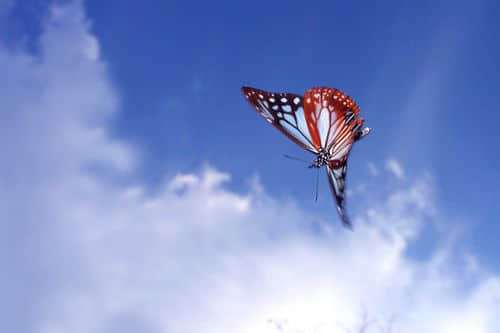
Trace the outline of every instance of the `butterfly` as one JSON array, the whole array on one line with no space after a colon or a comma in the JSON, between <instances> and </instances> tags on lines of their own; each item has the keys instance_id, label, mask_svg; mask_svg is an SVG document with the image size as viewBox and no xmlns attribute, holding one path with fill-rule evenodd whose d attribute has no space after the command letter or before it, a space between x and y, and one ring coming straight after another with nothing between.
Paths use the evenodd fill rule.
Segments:
<instances>
[{"instance_id":1,"label":"butterfly","mask_svg":"<svg viewBox=\"0 0 500 333\"><path fill-rule=\"evenodd\" d=\"M345 200L345 181L348 156L352 147L353 143L364 137L372 130L367 127L363 128L364 118L358 118L359 108L352 98L336 88L318 87L307 90L304 96L290 93L273 93L250 87L242 87L242 94L262 117L299 146L314 154L316 158L309 168L320 168L325 165L330 187L335 200L338 213L344 226L352 230L352 225L345 212L344 204Z\"/></svg>"}]
</instances>

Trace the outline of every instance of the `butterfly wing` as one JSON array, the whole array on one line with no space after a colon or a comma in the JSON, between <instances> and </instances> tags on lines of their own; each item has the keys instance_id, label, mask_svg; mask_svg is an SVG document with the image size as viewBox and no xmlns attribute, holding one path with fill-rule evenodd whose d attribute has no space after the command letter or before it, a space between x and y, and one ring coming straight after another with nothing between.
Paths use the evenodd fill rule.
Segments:
<instances>
[{"instance_id":1,"label":"butterfly wing","mask_svg":"<svg viewBox=\"0 0 500 333\"><path fill-rule=\"evenodd\" d=\"M273 93L250 87L242 87L243 94L256 111L281 132L301 147L311 152L318 153L318 147L313 143L308 124L306 124L306 117L304 112L303 97L299 95L288 93Z\"/></svg>"},{"instance_id":2,"label":"butterfly wing","mask_svg":"<svg viewBox=\"0 0 500 333\"><path fill-rule=\"evenodd\" d=\"M345 186L345 180L347 164L347 159L342 163L329 162L327 165L327 174L330 188L335 199L337 211L342 221L343 225L352 230L352 225L349 219L346 214L344 206L345 196L344 192Z\"/></svg>"},{"instance_id":3,"label":"butterfly wing","mask_svg":"<svg viewBox=\"0 0 500 333\"><path fill-rule=\"evenodd\" d=\"M337 209L343 223L347 227L351 229L352 226L345 212L344 204L345 200L345 181L348 156L354 142L361 134L360 129L364 121L362 118L357 118L359 113L359 108L351 98L339 90L332 88L327 88L319 87L307 91L304 97L304 106L306 119L312 139L314 145L330 154L330 160L327 165L327 174L331 190L334 197Z\"/></svg>"},{"instance_id":4,"label":"butterfly wing","mask_svg":"<svg viewBox=\"0 0 500 333\"><path fill-rule=\"evenodd\" d=\"M314 146L329 152L334 155L335 159L339 158L348 153L348 147L353 141L363 123L363 118L357 118L359 112L359 108L351 98L339 90L333 88L319 87L307 91L304 97L304 108L306 121Z\"/></svg>"}]
</instances>

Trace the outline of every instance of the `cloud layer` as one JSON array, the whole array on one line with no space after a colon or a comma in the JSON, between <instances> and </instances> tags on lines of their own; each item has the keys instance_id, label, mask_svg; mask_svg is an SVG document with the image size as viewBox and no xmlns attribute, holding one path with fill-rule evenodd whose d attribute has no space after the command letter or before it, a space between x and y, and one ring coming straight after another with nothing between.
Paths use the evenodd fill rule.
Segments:
<instances>
[{"instance_id":1,"label":"cloud layer","mask_svg":"<svg viewBox=\"0 0 500 333\"><path fill-rule=\"evenodd\" d=\"M239 193L228 189L229 174L207 167L194 174L179 174L166 180L158 194L147 194L142 186L128 187L113 185L105 176L91 172L95 166L123 175L139 164L136 151L108 135L107 124L119 107L119 97L99 56L99 42L89 31L89 25L79 2L53 8L39 39L40 53L36 56L0 46L0 84L3 129L0 134L1 167L0 216L6 248L2 254L8 274L0 278L3 290L2 311L7 319L1 323L5 332L121 332L204 332L345 332L344 327L356 328L365 313L373 321L367 332L381 332L393 318L394 332L497 332L500 328L496 309L500 308L500 280L483 269L470 254L455 254L457 247L443 235L444 242L431 249L429 258L420 261L409 254L409 248L418 241L421 230L429 221L438 218L439 207L433 205L433 182L428 176L410 180L386 195L367 190L367 210L353 220L357 228L354 233L344 231L316 212L305 211L295 202L269 196L257 179L251 179L249 188ZM386 165L399 179L405 175L395 159Z\"/></svg>"}]
</instances>

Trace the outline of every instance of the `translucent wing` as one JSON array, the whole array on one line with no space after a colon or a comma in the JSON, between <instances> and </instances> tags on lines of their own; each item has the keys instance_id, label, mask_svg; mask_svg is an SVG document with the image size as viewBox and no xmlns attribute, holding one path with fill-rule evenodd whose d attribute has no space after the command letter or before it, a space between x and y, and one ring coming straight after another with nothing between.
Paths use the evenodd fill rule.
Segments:
<instances>
[{"instance_id":1,"label":"translucent wing","mask_svg":"<svg viewBox=\"0 0 500 333\"><path fill-rule=\"evenodd\" d=\"M347 158L343 163L339 163L331 161L327 165L327 174L331 190L336 202L336 207L343 224L345 226L352 230L352 225L346 214L344 206L345 194L344 195L345 184L345 180L347 164Z\"/></svg>"},{"instance_id":2,"label":"translucent wing","mask_svg":"<svg viewBox=\"0 0 500 333\"><path fill-rule=\"evenodd\" d=\"M318 148L313 142L305 116L302 96L289 93L272 93L249 87L243 87L242 92L249 102L256 110L261 115L270 123L297 144L303 148L314 153L318 153Z\"/></svg>"},{"instance_id":3,"label":"translucent wing","mask_svg":"<svg viewBox=\"0 0 500 333\"><path fill-rule=\"evenodd\" d=\"M350 148L355 139L358 132L364 121L362 118L357 118L359 112L359 108L351 98L339 90L332 88L319 87L307 91L304 97L304 106L306 122L309 130L313 145L320 150L328 151L333 159L340 160L349 153Z\"/></svg>"}]
</instances>

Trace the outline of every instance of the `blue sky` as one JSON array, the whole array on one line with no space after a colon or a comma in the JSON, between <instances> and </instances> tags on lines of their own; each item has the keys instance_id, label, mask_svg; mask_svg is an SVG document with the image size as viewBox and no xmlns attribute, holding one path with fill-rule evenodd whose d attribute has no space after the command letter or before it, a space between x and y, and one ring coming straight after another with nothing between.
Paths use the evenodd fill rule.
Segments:
<instances>
[{"instance_id":1,"label":"blue sky","mask_svg":"<svg viewBox=\"0 0 500 333\"><path fill-rule=\"evenodd\" d=\"M123 6L121 1L109 1L104 7L100 1L90 1L85 4L93 23L92 30L101 39L102 53L109 65L111 74L123 93L123 112L114 128L117 135L140 145L145 156L142 176L154 184L167 172L197 169L204 161L231 172L237 184L249 174L258 173L272 193L297 197L307 205L312 203L314 176L293 162L283 160L282 153L301 154L299 150L262 122L243 102L238 89L244 84L270 90L303 93L306 89L320 85L337 87L351 94L360 105L367 125L373 127L372 137L356 147L351 157L349 181L352 186L369 178L366 161L381 165L389 155L398 158L411 176L428 171L433 174L450 219L466 216L471 219L469 244L486 253L497 253L495 237L500 228L495 222L498 217L499 179L493 175L500 167L500 156L494 148L500 137L495 127L498 80L495 76L500 50L496 40L498 4L494 2L421 2L417 4L395 1L380 3L356 2L322 2L307 10L301 2L198 3L194 5L188 2L133 4ZM330 205L328 190L323 186L322 210L326 213ZM359 208L351 201L348 208L355 210Z\"/></svg>"},{"instance_id":2,"label":"blue sky","mask_svg":"<svg viewBox=\"0 0 500 333\"><path fill-rule=\"evenodd\" d=\"M165 2L0 0L0 116L2 120L0 214L6 250L1 252L9 273L0 280L4 295L0 310L7 315L6 332L279 332L278 325L288 325L285 331L310 330L320 324L333 333L340 325L356 327L362 307L381 324L394 314L404 332L498 331L500 325L493 309L500 307L499 225L500 165L497 100L500 47L497 41L499 5L495 1L385 2L319 2L313 6L298 2ZM355 99L372 133L355 145L349 160L347 209L356 227L353 234L341 228L323 172L321 176L319 203L314 202L315 173L300 163L282 158L285 153L312 160L313 156L301 150L256 115L239 92L243 84L271 91L302 93L315 85L340 88Z\"/></svg>"}]
</instances>

